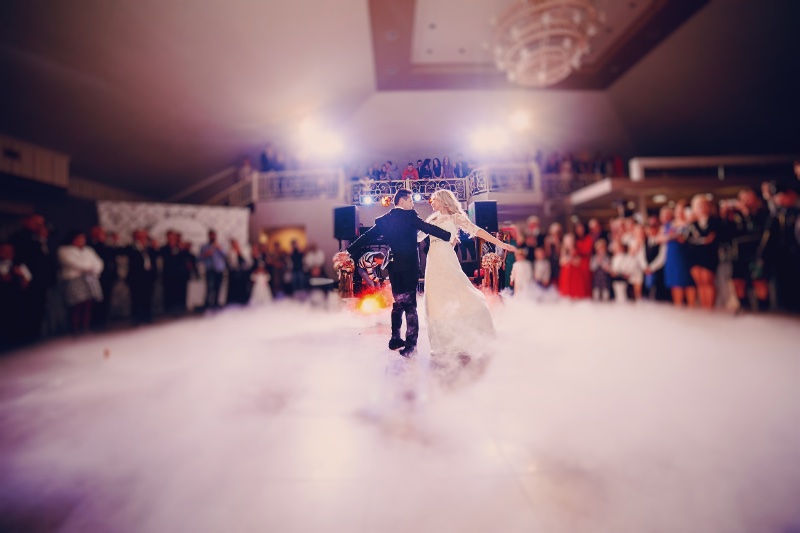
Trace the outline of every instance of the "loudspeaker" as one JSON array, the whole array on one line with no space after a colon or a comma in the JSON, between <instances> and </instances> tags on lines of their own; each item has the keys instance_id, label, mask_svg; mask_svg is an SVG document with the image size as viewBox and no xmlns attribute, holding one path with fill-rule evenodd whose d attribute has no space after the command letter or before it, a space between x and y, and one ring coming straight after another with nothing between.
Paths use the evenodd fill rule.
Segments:
<instances>
[{"instance_id":1,"label":"loudspeaker","mask_svg":"<svg viewBox=\"0 0 800 533\"><path fill-rule=\"evenodd\" d=\"M347 206L345 207L334 208L334 238L340 240L352 241L357 238L358 228L358 212L356 206Z\"/></svg>"},{"instance_id":2,"label":"loudspeaker","mask_svg":"<svg viewBox=\"0 0 800 533\"><path fill-rule=\"evenodd\" d=\"M475 201L469 205L468 209L469 217L474 224L490 233L494 233L498 232L498 214L496 201Z\"/></svg>"}]
</instances>

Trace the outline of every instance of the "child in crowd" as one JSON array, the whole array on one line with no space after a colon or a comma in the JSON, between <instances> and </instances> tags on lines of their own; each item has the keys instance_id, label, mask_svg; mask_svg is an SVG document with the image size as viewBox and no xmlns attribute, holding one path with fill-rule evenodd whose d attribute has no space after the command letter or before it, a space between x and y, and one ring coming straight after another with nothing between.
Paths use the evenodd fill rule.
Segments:
<instances>
[{"instance_id":1,"label":"child in crowd","mask_svg":"<svg viewBox=\"0 0 800 533\"><path fill-rule=\"evenodd\" d=\"M618 286L623 289L623 294L626 294L628 286L632 287L634 292L634 299L637 300L641 297L641 290L643 279L643 272L638 255L635 251L631 254L631 248L621 242L617 247L612 260L612 266L611 270L615 277L614 289L618 300L624 299L619 294L617 290ZM616 282L620 282L619 286Z\"/></svg>"},{"instance_id":2,"label":"child in crowd","mask_svg":"<svg viewBox=\"0 0 800 533\"><path fill-rule=\"evenodd\" d=\"M610 292L612 276L611 275L611 260L608 255L606 241L602 239L598 239L594 244L595 253L590 262L590 269L592 273L592 299L600 301L608 301L610 298Z\"/></svg>"},{"instance_id":3,"label":"child in crowd","mask_svg":"<svg viewBox=\"0 0 800 533\"><path fill-rule=\"evenodd\" d=\"M253 272L251 276L251 280L253 284L250 299L250 305L258 305L268 303L272 301L272 294L269 285L270 277L265 268L263 263L259 262L257 267Z\"/></svg>"},{"instance_id":4,"label":"child in crowd","mask_svg":"<svg viewBox=\"0 0 800 533\"><path fill-rule=\"evenodd\" d=\"M551 281L551 266L550 261L546 256L546 251L542 246L534 249L534 255L535 259L533 265L533 280L541 289L545 289L549 288Z\"/></svg>"},{"instance_id":5,"label":"child in crowd","mask_svg":"<svg viewBox=\"0 0 800 533\"><path fill-rule=\"evenodd\" d=\"M511 269L510 280L510 285L513 289L515 295L527 295L531 291L533 276L533 269L531 263L527 258L527 251L523 248L518 248L515 253L515 261Z\"/></svg>"}]
</instances>

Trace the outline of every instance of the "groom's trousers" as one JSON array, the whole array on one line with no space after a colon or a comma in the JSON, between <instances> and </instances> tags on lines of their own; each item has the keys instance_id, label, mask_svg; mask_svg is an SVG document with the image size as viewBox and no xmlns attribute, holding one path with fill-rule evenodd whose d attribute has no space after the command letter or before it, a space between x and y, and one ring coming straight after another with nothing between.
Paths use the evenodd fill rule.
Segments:
<instances>
[{"instance_id":1,"label":"groom's trousers","mask_svg":"<svg viewBox=\"0 0 800 533\"><path fill-rule=\"evenodd\" d=\"M406 315L406 336L405 340L406 346L416 346L419 330L419 323L417 311L417 302L416 297L417 293L418 275L418 270L404 270L394 271L390 270L390 279L394 300L391 315L392 338L401 338L400 333L403 313Z\"/></svg>"}]
</instances>

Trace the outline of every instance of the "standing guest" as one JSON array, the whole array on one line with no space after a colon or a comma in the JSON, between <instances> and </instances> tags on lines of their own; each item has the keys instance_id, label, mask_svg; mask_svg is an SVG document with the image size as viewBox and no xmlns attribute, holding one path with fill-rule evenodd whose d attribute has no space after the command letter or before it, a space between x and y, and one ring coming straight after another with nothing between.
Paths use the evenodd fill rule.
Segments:
<instances>
[{"instance_id":1,"label":"standing guest","mask_svg":"<svg viewBox=\"0 0 800 533\"><path fill-rule=\"evenodd\" d=\"M128 266L127 283L129 287L131 296L131 313L135 325L152 322L152 306L155 283L157 275L156 263L157 257L155 252L149 245L150 240L145 230L140 229L133 232L133 244L126 249L126 254L128 258Z\"/></svg>"},{"instance_id":2,"label":"standing guest","mask_svg":"<svg viewBox=\"0 0 800 533\"><path fill-rule=\"evenodd\" d=\"M640 258L640 263L643 265L645 277L645 288L649 299L662 301L669 300L669 298L664 280L663 268L666 261L666 247L661 238L661 230L658 217L654 216L650 216L647 220L644 242L639 250Z\"/></svg>"},{"instance_id":3,"label":"standing guest","mask_svg":"<svg viewBox=\"0 0 800 533\"><path fill-rule=\"evenodd\" d=\"M455 178L454 167L450 161L449 156L445 155L442 160L442 177L446 179Z\"/></svg>"},{"instance_id":4,"label":"standing guest","mask_svg":"<svg viewBox=\"0 0 800 533\"><path fill-rule=\"evenodd\" d=\"M99 278L104 268L103 261L91 247L86 246L87 242L85 234L80 232L73 232L68 237L65 244L58 249L57 253L61 269L61 277L64 282L65 302L69 310L71 330L76 335L87 332L91 323L92 303L102 301L103 295Z\"/></svg>"},{"instance_id":5,"label":"standing guest","mask_svg":"<svg viewBox=\"0 0 800 533\"><path fill-rule=\"evenodd\" d=\"M249 157L245 157L242 162L242 165L239 167L237 175L237 181L241 182L253 180L257 174L257 173L253 167L251 161Z\"/></svg>"},{"instance_id":6,"label":"standing guest","mask_svg":"<svg viewBox=\"0 0 800 533\"><path fill-rule=\"evenodd\" d=\"M260 161L261 171L266 172L274 171L278 170L277 154L271 144L267 144L264 150L260 156Z\"/></svg>"},{"instance_id":7,"label":"standing guest","mask_svg":"<svg viewBox=\"0 0 800 533\"><path fill-rule=\"evenodd\" d=\"M231 239L230 244L230 249L228 253L228 291L227 304L247 304L250 298L249 283L252 264L251 260L242 249L236 239Z\"/></svg>"},{"instance_id":8,"label":"standing guest","mask_svg":"<svg viewBox=\"0 0 800 533\"><path fill-rule=\"evenodd\" d=\"M524 250L526 251L526 255L527 259L533 263L535 259L535 250L539 248L536 241L536 237L532 235L526 235L524 243Z\"/></svg>"},{"instance_id":9,"label":"standing guest","mask_svg":"<svg viewBox=\"0 0 800 533\"><path fill-rule=\"evenodd\" d=\"M20 319L19 339L24 342L29 342L38 338L42 327L45 311L48 289L54 286L56 281L56 266L47 243L47 229L44 218L40 215L32 214L23 219L23 228L10 237L10 243L14 248L16 260L20 263L26 265L31 274L31 280L26 291L24 300L19 311Z\"/></svg>"},{"instance_id":10,"label":"standing guest","mask_svg":"<svg viewBox=\"0 0 800 533\"><path fill-rule=\"evenodd\" d=\"M459 178L463 178L470 174L470 170L469 166L462 154L458 153L456 157L456 162L454 166L454 171L455 177Z\"/></svg>"},{"instance_id":11,"label":"standing guest","mask_svg":"<svg viewBox=\"0 0 800 533\"><path fill-rule=\"evenodd\" d=\"M291 263L291 289L293 294L303 291L306 287L306 277L304 269L304 253L300 248L297 240L293 240L291 243L291 250L289 259Z\"/></svg>"},{"instance_id":12,"label":"standing guest","mask_svg":"<svg viewBox=\"0 0 800 533\"><path fill-rule=\"evenodd\" d=\"M21 323L21 305L26 296L26 291L32 279L31 273L27 266L15 261L15 254L13 246L8 243L0 243L0 350L15 345L19 338Z\"/></svg>"},{"instance_id":13,"label":"standing guest","mask_svg":"<svg viewBox=\"0 0 800 533\"><path fill-rule=\"evenodd\" d=\"M382 269L387 257L381 252L374 252L370 251L361 256L357 263L357 270L363 282L365 287L375 288L380 286L380 277L378 274L378 269Z\"/></svg>"},{"instance_id":14,"label":"standing guest","mask_svg":"<svg viewBox=\"0 0 800 533\"><path fill-rule=\"evenodd\" d=\"M580 283L576 288L576 292L575 296L579 298L590 298L592 294L592 274L590 268L590 260L593 250L593 240L591 236L587 234L583 222L577 222L574 227L575 235L575 250L580 260L576 267L577 279Z\"/></svg>"},{"instance_id":15,"label":"standing guest","mask_svg":"<svg viewBox=\"0 0 800 533\"><path fill-rule=\"evenodd\" d=\"M174 231L168 231L166 235L167 242L159 251L162 261L162 282L164 289L164 312L177 316L181 315L186 312L187 298L187 287L193 271L192 261L187 256L187 251L182 248L180 234Z\"/></svg>"},{"instance_id":16,"label":"standing guest","mask_svg":"<svg viewBox=\"0 0 800 533\"><path fill-rule=\"evenodd\" d=\"M554 284L558 284L560 279L560 261L562 240L563 238L561 225L555 221L548 227L548 234L545 239L545 249L551 264L551 279Z\"/></svg>"},{"instance_id":17,"label":"standing guest","mask_svg":"<svg viewBox=\"0 0 800 533\"><path fill-rule=\"evenodd\" d=\"M391 160L387 160L386 164L388 172L388 179L393 180L391 181L396 181L401 179L401 171L396 164L394 164Z\"/></svg>"},{"instance_id":18,"label":"standing guest","mask_svg":"<svg viewBox=\"0 0 800 533\"><path fill-rule=\"evenodd\" d=\"M420 177L422 176L422 172L423 162L420 158L416 161L416 165L415 169Z\"/></svg>"},{"instance_id":19,"label":"standing guest","mask_svg":"<svg viewBox=\"0 0 800 533\"><path fill-rule=\"evenodd\" d=\"M525 232L526 243L528 242L528 238L531 237L536 240L533 241L534 248L544 247L545 235L542 231L539 217L533 215L528 217Z\"/></svg>"},{"instance_id":20,"label":"standing guest","mask_svg":"<svg viewBox=\"0 0 800 533\"><path fill-rule=\"evenodd\" d=\"M511 270L509 286L513 289L515 296L520 295L527 295L532 291L533 273L533 267L531 263L527 258L527 252L523 249L518 249L515 253L516 259Z\"/></svg>"},{"instance_id":21,"label":"standing guest","mask_svg":"<svg viewBox=\"0 0 800 533\"><path fill-rule=\"evenodd\" d=\"M249 303L251 306L256 305L262 305L272 301L272 294L269 285L269 276L265 262L258 261L254 263L254 269L251 275L252 290L251 290Z\"/></svg>"},{"instance_id":22,"label":"standing guest","mask_svg":"<svg viewBox=\"0 0 800 533\"><path fill-rule=\"evenodd\" d=\"M612 279L611 272L611 261L608 255L607 244L604 239L598 239L594 244L595 253L590 262L590 269L593 275L592 284L592 299L599 301L609 301L610 297L611 283Z\"/></svg>"},{"instance_id":23,"label":"standing guest","mask_svg":"<svg viewBox=\"0 0 800 533\"><path fill-rule=\"evenodd\" d=\"M414 168L413 163L408 163L406 168L402 174L402 180L418 180L419 178L418 170Z\"/></svg>"},{"instance_id":24,"label":"standing guest","mask_svg":"<svg viewBox=\"0 0 800 533\"><path fill-rule=\"evenodd\" d=\"M694 220L688 227L687 241L690 246L691 267L690 272L696 286L701 306L706 309L713 309L716 298L716 289L715 282L716 272L719 262L719 256L717 235L719 234L720 226L719 219L711 215L711 203L705 195L695 195L691 201Z\"/></svg>"},{"instance_id":25,"label":"standing guest","mask_svg":"<svg viewBox=\"0 0 800 533\"><path fill-rule=\"evenodd\" d=\"M435 178L441 178L443 175L443 170L441 162L438 158L433 158L431 166L432 176Z\"/></svg>"},{"instance_id":26,"label":"standing guest","mask_svg":"<svg viewBox=\"0 0 800 533\"><path fill-rule=\"evenodd\" d=\"M271 287L273 296L277 296L283 292L283 281L285 276L288 258L285 252L278 241L275 241L271 252L267 256L268 272L270 276Z\"/></svg>"},{"instance_id":27,"label":"standing guest","mask_svg":"<svg viewBox=\"0 0 800 533\"><path fill-rule=\"evenodd\" d=\"M769 307L769 286L770 266L765 260L766 245L769 238L767 231L770 218L769 212L752 189L743 189L738 194L737 200L733 204L724 205L727 231L731 241L732 267L732 279L736 294L742 308L750 307L747 295L748 286L752 286L757 302L757 310L766 311Z\"/></svg>"},{"instance_id":28,"label":"standing guest","mask_svg":"<svg viewBox=\"0 0 800 533\"><path fill-rule=\"evenodd\" d=\"M774 275L778 308L794 312L800 311L800 212L797 207L798 194L796 190L797 184L785 180L771 185L775 209L770 226L770 234L767 246L767 262L771 264Z\"/></svg>"},{"instance_id":29,"label":"standing guest","mask_svg":"<svg viewBox=\"0 0 800 533\"><path fill-rule=\"evenodd\" d=\"M107 235L103 228L99 226L93 226L90 231L90 236L88 244L103 261L104 267L99 279L103 296L103 300L93 303L92 316L92 323L95 328L105 328L109 320L111 305L111 298L114 285L118 279L117 262L118 249L107 244Z\"/></svg>"},{"instance_id":30,"label":"standing guest","mask_svg":"<svg viewBox=\"0 0 800 533\"><path fill-rule=\"evenodd\" d=\"M572 234L567 234L563 238L559 260L560 269L558 283L559 291L562 296L569 297L574 297L578 292L578 285L583 286L576 271L577 266L580 262L580 258L575 249L575 236Z\"/></svg>"},{"instance_id":31,"label":"standing guest","mask_svg":"<svg viewBox=\"0 0 800 533\"><path fill-rule=\"evenodd\" d=\"M431 164L431 160L427 157L422 164L419 170L419 179L432 179L433 175Z\"/></svg>"},{"instance_id":32,"label":"standing guest","mask_svg":"<svg viewBox=\"0 0 800 533\"><path fill-rule=\"evenodd\" d=\"M592 239L593 243L601 239L608 241L608 237L606 233L598 219L593 218L588 221L588 231L589 235Z\"/></svg>"},{"instance_id":33,"label":"standing guest","mask_svg":"<svg viewBox=\"0 0 800 533\"><path fill-rule=\"evenodd\" d=\"M308 272L310 277L314 278L325 277L324 275L325 253L314 243L310 243L307 247L305 256L303 261L305 270Z\"/></svg>"},{"instance_id":34,"label":"standing guest","mask_svg":"<svg viewBox=\"0 0 800 533\"><path fill-rule=\"evenodd\" d=\"M516 259L516 255L503 252L505 256L503 268L501 269L500 280L500 288L510 287L511 272ZM511 244L516 248L522 246L523 242L520 236L517 226L510 225L503 228L500 238L503 242Z\"/></svg>"},{"instance_id":35,"label":"standing guest","mask_svg":"<svg viewBox=\"0 0 800 533\"><path fill-rule=\"evenodd\" d=\"M628 293L627 287L633 288L634 301L638 301L641 297L643 274L638 254L630 248L624 243L618 243L611 262L611 271L615 288L614 290L617 301L621 301L624 295Z\"/></svg>"},{"instance_id":36,"label":"standing guest","mask_svg":"<svg viewBox=\"0 0 800 533\"><path fill-rule=\"evenodd\" d=\"M551 264L544 248L540 247L535 249L534 254L535 259L533 263L533 270L532 277L534 281L540 288L545 289L549 288L551 283Z\"/></svg>"},{"instance_id":37,"label":"standing guest","mask_svg":"<svg viewBox=\"0 0 800 533\"><path fill-rule=\"evenodd\" d=\"M217 309L220 307L219 298L219 293L223 279L226 266L226 254L218 244L216 232L213 229L208 232L208 242L200 248L200 261L205 268L206 284L206 309Z\"/></svg>"},{"instance_id":38,"label":"standing guest","mask_svg":"<svg viewBox=\"0 0 800 533\"><path fill-rule=\"evenodd\" d=\"M696 299L696 288L690 273L690 261L687 242L687 222L685 208L685 202L680 201L675 204L674 210L666 206L661 209L660 216L662 224L662 239L666 244L666 256L664 268L664 276L665 284L671 292L673 303L677 306L683 305L684 299L689 307L694 307Z\"/></svg>"}]
</instances>

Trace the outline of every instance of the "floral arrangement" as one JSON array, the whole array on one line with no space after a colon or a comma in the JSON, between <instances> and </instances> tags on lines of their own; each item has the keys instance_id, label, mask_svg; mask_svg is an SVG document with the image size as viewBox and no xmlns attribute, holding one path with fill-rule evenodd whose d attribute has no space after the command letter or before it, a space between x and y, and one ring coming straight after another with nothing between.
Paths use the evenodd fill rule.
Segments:
<instances>
[{"instance_id":1,"label":"floral arrangement","mask_svg":"<svg viewBox=\"0 0 800 533\"><path fill-rule=\"evenodd\" d=\"M495 253L488 253L482 256L481 265L483 269L490 270L498 270L502 266L503 262L499 255Z\"/></svg>"},{"instance_id":2,"label":"floral arrangement","mask_svg":"<svg viewBox=\"0 0 800 533\"><path fill-rule=\"evenodd\" d=\"M499 255L495 253L486 253L481 260L481 266L485 272L485 274L483 281L485 287L491 288L492 292L497 293L499 288L499 268L503 265L503 261Z\"/></svg>"},{"instance_id":3,"label":"floral arrangement","mask_svg":"<svg viewBox=\"0 0 800 533\"><path fill-rule=\"evenodd\" d=\"M355 264L352 258L348 258L341 260L334 259L334 270L338 273L340 278L342 274L351 274L355 272Z\"/></svg>"}]
</instances>

